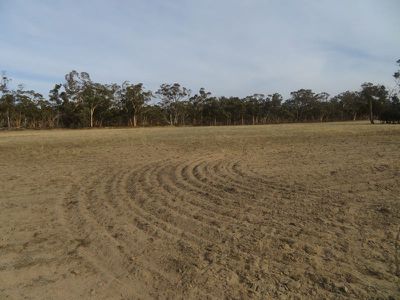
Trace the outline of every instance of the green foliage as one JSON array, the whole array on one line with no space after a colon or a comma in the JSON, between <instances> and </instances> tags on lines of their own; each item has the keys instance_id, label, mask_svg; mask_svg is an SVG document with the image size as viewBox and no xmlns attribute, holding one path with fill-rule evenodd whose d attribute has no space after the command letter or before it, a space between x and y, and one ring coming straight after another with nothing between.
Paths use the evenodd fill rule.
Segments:
<instances>
[{"instance_id":1,"label":"green foliage","mask_svg":"<svg viewBox=\"0 0 400 300\"><path fill-rule=\"evenodd\" d=\"M65 83L58 83L50 91L47 99L35 92L27 90L21 85L14 91L9 87L10 79L3 72L0 83L0 127L13 128L46 128L65 127L70 128L112 126L127 126L200 125L250 125L286 122L313 122L369 119L373 122L375 118L388 123L400 123L400 105L398 95L394 92L391 96L383 85L364 83L359 91L346 91L330 98L327 93L317 93L309 89L300 89L291 93L286 102L280 94L254 94L243 98L235 97L215 97L203 88L190 97L191 91L178 83L162 84L155 94L145 89L142 83L133 84L126 81L121 84L103 84L92 81L88 73L72 71L65 75ZM400 70L393 74L400 91ZM156 95L160 101L158 103L149 104ZM396 62L400 65L400 60Z\"/></svg>"},{"instance_id":2,"label":"green foliage","mask_svg":"<svg viewBox=\"0 0 400 300\"><path fill-rule=\"evenodd\" d=\"M129 125L136 127L138 123L138 118L142 116L142 112L146 105L151 99L152 95L152 91L145 91L142 83L134 84L130 83L126 81L118 88L118 92L120 99L121 103L126 111Z\"/></svg>"},{"instance_id":3,"label":"green foliage","mask_svg":"<svg viewBox=\"0 0 400 300\"><path fill-rule=\"evenodd\" d=\"M179 118L184 112L184 106L180 102L184 100L190 96L191 91L185 87L181 87L181 86L178 82L173 84L162 84L159 90L156 91L156 95L160 96L161 102L161 106L165 112L165 116L167 120L170 125L179 125Z\"/></svg>"}]
</instances>

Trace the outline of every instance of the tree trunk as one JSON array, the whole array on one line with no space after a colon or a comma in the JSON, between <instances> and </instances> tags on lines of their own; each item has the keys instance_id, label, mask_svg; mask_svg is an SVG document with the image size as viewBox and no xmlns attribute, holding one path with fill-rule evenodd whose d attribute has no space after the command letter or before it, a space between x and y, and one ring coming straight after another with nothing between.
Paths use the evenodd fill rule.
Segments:
<instances>
[{"instance_id":1,"label":"tree trunk","mask_svg":"<svg viewBox=\"0 0 400 300\"><path fill-rule=\"evenodd\" d=\"M135 112L133 115L133 127L137 127L137 116Z\"/></svg>"},{"instance_id":2,"label":"tree trunk","mask_svg":"<svg viewBox=\"0 0 400 300\"><path fill-rule=\"evenodd\" d=\"M370 114L369 119L370 117L370 123L373 124L374 124L373 113L372 102L372 98L370 98L369 103Z\"/></svg>"},{"instance_id":3,"label":"tree trunk","mask_svg":"<svg viewBox=\"0 0 400 300\"><path fill-rule=\"evenodd\" d=\"M179 125L179 115L177 111L174 115L174 125L177 125L175 126Z\"/></svg>"},{"instance_id":4,"label":"tree trunk","mask_svg":"<svg viewBox=\"0 0 400 300\"><path fill-rule=\"evenodd\" d=\"M90 108L90 127L93 127L93 117L95 108Z\"/></svg>"},{"instance_id":5,"label":"tree trunk","mask_svg":"<svg viewBox=\"0 0 400 300\"><path fill-rule=\"evenodd\" d=\"M10 118L9 109L7 109L7 119L8 129L11 129L11 123Z\"/></svg>"}]
</instances>

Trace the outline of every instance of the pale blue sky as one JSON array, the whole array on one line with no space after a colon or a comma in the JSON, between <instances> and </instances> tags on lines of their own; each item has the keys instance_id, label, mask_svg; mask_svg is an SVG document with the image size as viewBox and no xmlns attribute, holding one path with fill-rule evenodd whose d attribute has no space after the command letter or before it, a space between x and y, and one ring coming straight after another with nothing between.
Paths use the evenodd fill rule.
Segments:
<instances>
[{"instance_id":1,"label":"pale blue sky","mask_svg":"<svg viewBox=\"0 0 400 300\"><path fill-rule=\"evenodd\" d=\"M97 1L69 0L0 0L0 70L5 70L15 84L24 83L27 88L34 89L46 95L56 82L62 82L65 74L72 70L89 72L94 81L120 83L125 80L144 83L147 88L156 90L161 83L179 82L195 91L202 86L216 95L234 95L243 96L254 93L267 93L280 92L287 96L289 92L301 88L311 88L318 92L324 91L333 94L349 89L358 89L361 83L368 81L384 84L391 88L394 84L392 75L396 69L395 61L400 58L400 0L338 0L334 1L244 0L204 0L200 1L188 0Z\"/></svg>"}]
</instances>

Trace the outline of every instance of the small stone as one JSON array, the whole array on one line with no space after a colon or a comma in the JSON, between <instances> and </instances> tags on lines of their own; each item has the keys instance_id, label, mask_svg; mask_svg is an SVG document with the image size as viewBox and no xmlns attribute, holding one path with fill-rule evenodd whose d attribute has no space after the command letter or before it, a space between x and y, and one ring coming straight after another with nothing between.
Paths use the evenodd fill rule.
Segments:
<instances>
[{"instance_id":1,"label":"small stone","mask_svg":"<svg viewBox=\"0 0 400 300\"><path fill-rule=\"evenodd\" d=\"M72 272L71 273L75 275L78 275L79 273L79 271L74 269L70 271Z\"/></svg>"},{"instance_id":2,"label":"small stone","mask_svg":"<svg viewBox=\"0 0 400 300\"><path fill-rule=\"evenodd\" d=\"M239 282L239 277L236 272L232 272L234 271L230 272L229 273L227 276L227 282L230 286L234 286L239 284L240 280Z\"/></svg>"},{"instance_id":3,"label":"small stone","mask_svg":"<svg viewBox=\"0 0 400 300\"><path fill-rule=\"evenodd\" d=\"M291 246L287 243L284 243L283 245L283 249L287 251L291 250Z\"/></svg>"},{"instance_id":4,"label":"small stone","mask_svg":"<svg viewBox=\"0 0 400 300\"><path fill-rule=\"evenodd\" d=\"M286 284L288 288L292 291L295 291L300 289L301 285L301 283L299 281L291 280Z\"/></svg>"},{"instance_id":5,"label":"small stone","mask_svg":"<svg viewBox=\"0 0 400 300\"><path fill-rule=\"evenodd\" d=\"M310 245L306 245L308 244L304 245L304 248L303 248L306 253L310 255L315 255L317 253L315 249Z\"/></svg>"},{"instance_id":6,"label":"small stone","mask_svg":"<svg viewBox=\"0 0 400 300\"><path fill-rule=\"evenodd\" d=\"M215 258L215 254L211 252L206 252L204 255L204 259L211 264L212 263L214 262Z\"/></svg>"}]
</instances>

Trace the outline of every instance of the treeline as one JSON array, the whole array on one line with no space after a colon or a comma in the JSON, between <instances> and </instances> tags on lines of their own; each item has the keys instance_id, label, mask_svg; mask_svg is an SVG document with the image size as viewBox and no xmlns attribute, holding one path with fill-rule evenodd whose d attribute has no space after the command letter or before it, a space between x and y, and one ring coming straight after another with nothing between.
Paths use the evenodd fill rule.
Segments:
<instances>
[{"instance_id":1,"label":"treeline","mask_svg":"<svg viewBox=\"0 0 400 300\"><path fill-rule=\"evenodd\" d=\"M9 87L10 80L4 73L0 85L0 128L71 128L117 126L153 126L172 125L176 126L193 125L251 125L287 122L319 122L369 119L372 123L376 120L388 123L400 123L400 102L397 93L390 94L383 85L364 83L358 91L346 91L332 97L326 93L316 93L309 89L301 89L290 93L289 99L285 99L278 93L268 95L256 94L242 98L236 97L216 97L202 87L196 94L177 83L169 84L162 84L158 90L153 92L145 89L142 83L103 84L92 81L88 73L72 71L66 75L64 83L56 84L49 94L48 98L31 90L25 90L22 85L13 90ZM400 71L393 74L399 86ZM153 98L160 100L154 104L149 104Z\"/></svg>"}]
</instances>

